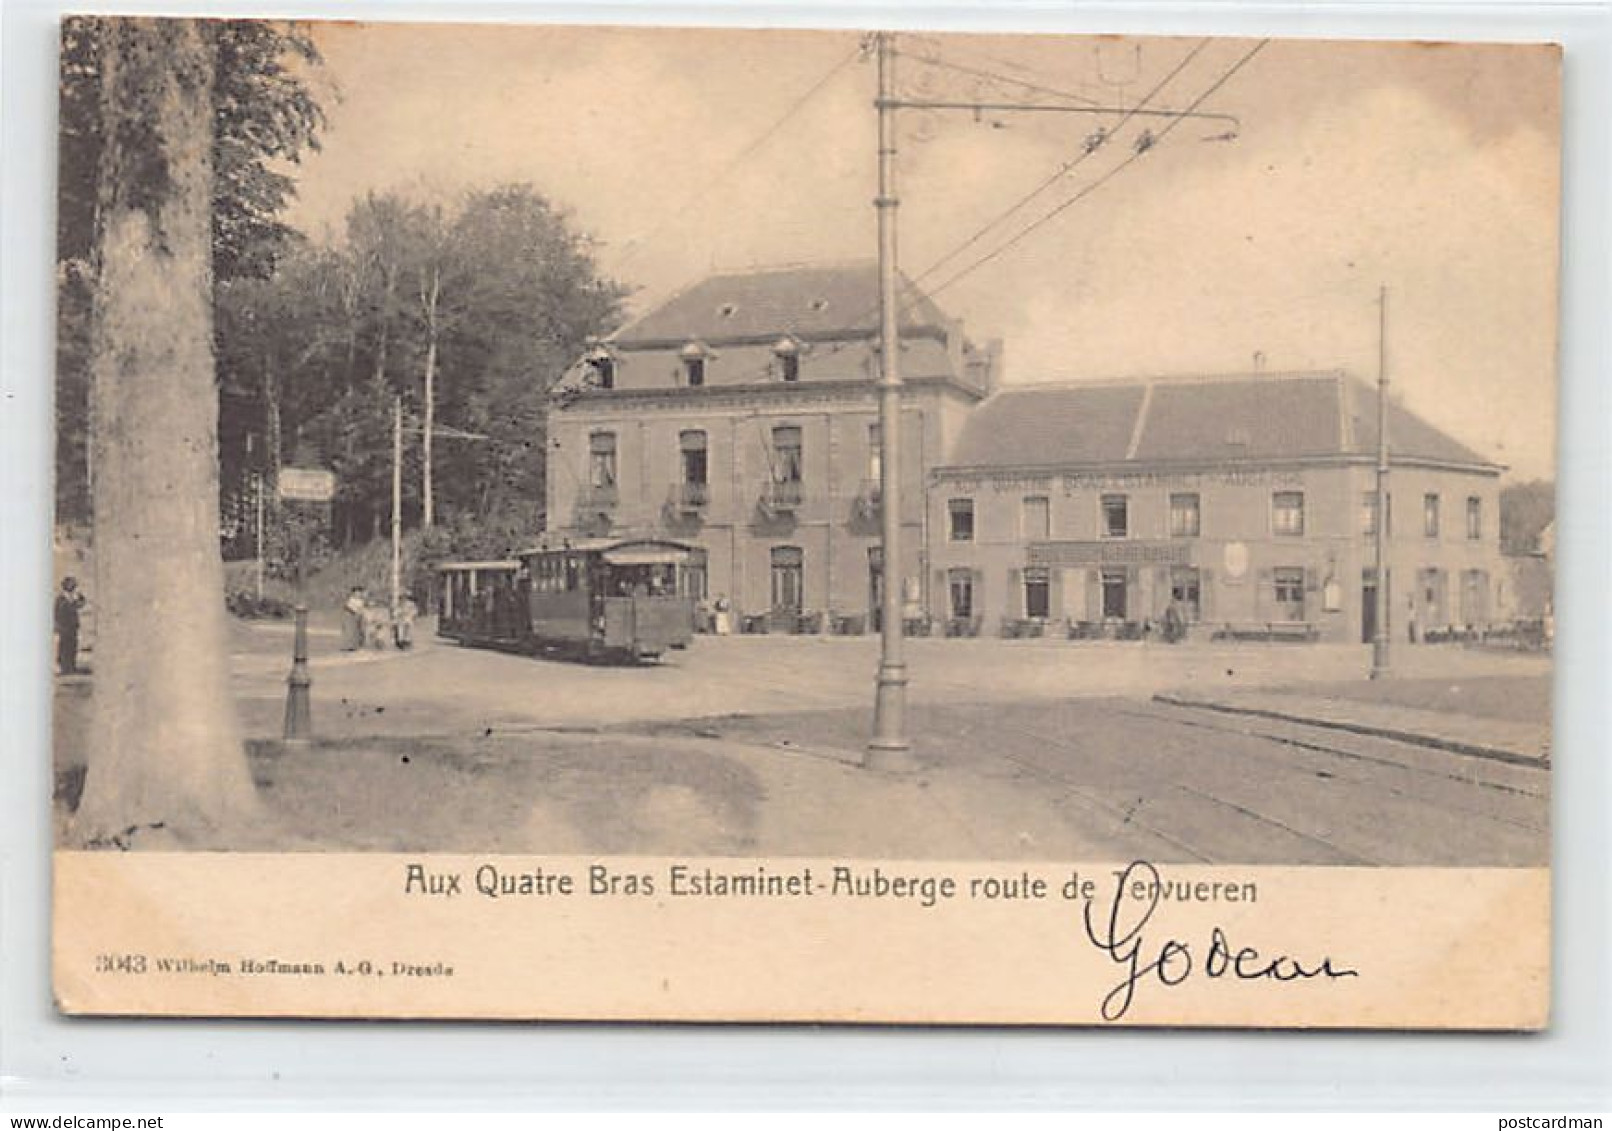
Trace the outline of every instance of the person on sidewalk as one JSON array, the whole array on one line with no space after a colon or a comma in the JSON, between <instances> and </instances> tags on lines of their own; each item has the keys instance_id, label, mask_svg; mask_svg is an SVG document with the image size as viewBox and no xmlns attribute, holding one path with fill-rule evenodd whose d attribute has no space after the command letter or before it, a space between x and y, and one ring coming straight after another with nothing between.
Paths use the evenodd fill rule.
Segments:
<instances>
[{"instance_id":1,"label":"person on sidewalk","mask_svg":"<svg viewBox=\"0 0 1612 1131\"><path fill-rule=\"evenodd\" d=\"M393 614L392 624L394 643L398 650L406 651L411 649L415 622L418 614L418 607L410 595L404 594Z\"/></svg>"},{"instance_id":2,"label":"person on sidewalk","mask_svg":"<svg viewBox=\"0 0 1612 1131\"><path fill-rule=\"evenodd\" d=\"M54 605L54 626L57 637L57 663L59 674L71 675L78 673L77 658L82 609L86 600L79 590L76 578L69 576L63 580Z\"/></svg>"},{"instance_id":3,"label":"person on sidewalk","mask_svg":"<svg viewBox=\"0 0 1612 1131\"><path fill-rule=\"evenodd\" d=\"M343 651L358 651L364 644L364 617L366 605L365 589L361 586L353 586L342 608L342 631L341 646Z\"/></svg>"}]
</instances>

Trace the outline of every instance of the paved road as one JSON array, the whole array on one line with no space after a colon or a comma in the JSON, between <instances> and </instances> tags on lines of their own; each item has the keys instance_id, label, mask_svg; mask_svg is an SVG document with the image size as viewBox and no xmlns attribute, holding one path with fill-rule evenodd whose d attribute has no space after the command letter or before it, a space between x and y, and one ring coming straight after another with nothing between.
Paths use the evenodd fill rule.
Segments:
<instances>
[{"instance_id":1,"label":"paved road","mask_svg":"<svg viewBox=\"0 0 1612 1131\"><path fill-rule=\"evenodd\" d=\"M299 781L281 781L276 792L300 791L311 827L328 828L320 807L335 804L345 844L471 850L811 855L968 859L1115 860L1341 865L1532 865L1548 862L1549 773L1387 740L1150 703L1151 690L1208 681L1249 686L1340 679L1367 656L1363 649L1245 645L1231 648L915 640L912 725L922 769L900 778L873 774L857 766L868 729L868 686L877 651L873 640L743 639L699 641L662 668L593 668L451 647L425 647L413 654L317 655L314 711L321 735L347 742ZM1444 674L1501 695L1508 679L1536 682L1549 667L1537 659L1427 647L1397 658L1399 673ZM279 726L284 663L266 652L236 664L248 733L272 737ZM365 816L354 792L388 801ZM448 796L453 820L434 819Z\"/></svg>"},{"instance_id":2,"label":"paved road","mask_svg":"<svg viewBox=\"0 0 1612 1131\"><path fill-rule=\"evenodd\" d=\"M870 702L879 649L875 638L755 637L703 638L654 667L612 667L530 658L436 643L426 634L416 652L339 653L333 636L314 637L315 708L337 725L380 708L393 719L433 733L450 724L473 728L527 725L599 726L622 722L860 707ZM999 703L1104 696L1146 696L1163 689L1216 690L1359 678L1370 668L1369 648L1355 645L1198 644L1179 646L1137 643L919 639L908 642L912 703ZM251 733L273 734L288 664L290 633L278 627L259 630L252 650L237 655L234 666ZM1545 675L1549 658L1444 647L1402 648L1396 658L1396 674L1461 677Z\"/></svg>"},{"instance_id":3,"label":"paved road","mask_svg":"<svg viewBox=\"0 0 1612 1131\"><path fill-rule=\"evenodd\" d=\"M1190 862L1343 865L1534 865L1548 862L1549 773L1407 744L1258 719L1243 720L1138 701L1100 699L1015 704L919 707L911 718L923 768L909 802L927 814L937 840L981 857L1136 858ZM648 734L698 734L710 742L761 747L850 762L868 730L865 712L815 712L794 715L629 727ZM912 815L885 811L891 830L913 823ZM908 852L923 846L905 832Z\"/></svg>"}]
</instances>

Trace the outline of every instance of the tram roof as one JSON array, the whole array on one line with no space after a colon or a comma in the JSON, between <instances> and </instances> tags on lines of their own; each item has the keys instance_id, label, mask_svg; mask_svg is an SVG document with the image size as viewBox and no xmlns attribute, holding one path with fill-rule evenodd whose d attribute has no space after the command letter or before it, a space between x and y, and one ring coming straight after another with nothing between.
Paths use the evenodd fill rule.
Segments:
<instances>
[{"instance_id":1,"label":"tram roof","mask_svg":"<svg viewBox=\"0 0 1612 1131\"><path fill-rule=\"evenodd\" d=\"M437 568L441 571L455 570L460 571L487 570L511 570L520 568L520 561L512 559L502 560L458 561L448 561L440 563Z\"/></svg>"}]
</instances>

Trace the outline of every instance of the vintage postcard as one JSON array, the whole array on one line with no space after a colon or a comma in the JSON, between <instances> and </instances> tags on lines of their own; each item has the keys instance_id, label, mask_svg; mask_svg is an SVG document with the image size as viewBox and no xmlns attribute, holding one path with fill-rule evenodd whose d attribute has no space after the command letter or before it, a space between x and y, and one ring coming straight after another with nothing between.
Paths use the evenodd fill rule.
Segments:
<instances>
[{"instance_id":1,"label":"vintage postcard","mask_svg":"<svg viewBox=\"0 0 1612 1131\"><path fill-rule=\"evenodd\" d=\"M90 18L62 22L55 565L55 997L81 1014L1531 1029L1549 1025L1555 382L1562 53L1550 45Z\"/></svg>"}]
</instances>

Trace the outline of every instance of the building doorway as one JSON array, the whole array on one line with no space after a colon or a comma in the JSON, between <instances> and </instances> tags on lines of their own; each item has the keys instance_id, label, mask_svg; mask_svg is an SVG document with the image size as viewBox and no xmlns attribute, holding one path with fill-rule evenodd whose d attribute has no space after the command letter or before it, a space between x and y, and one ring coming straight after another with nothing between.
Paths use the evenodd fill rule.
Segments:
<instances>
[{"instance_id":1,"label":"building doorway","mask_svg":"<svg viewBox=\"0 0 1612 1131\"><path fill-rule=\"evenodd\" d=\"M1127 620L1128 608L1128 588L1126 571L1122 569L1104 569L1101 573L1101 607L1103 620Z\"/></svg>"},{"instance_id":2,"label":"building doorway","mask_svg":"<svg viewBox=\"0 0 1612 1131\"><path fill-rule=\"evenodd\" d=\"M803 552L799 547L786 547L774 548L771 553L771 588L772 608L775 613L799 614L803 607Z\"/></svg>"}]
</instances>

